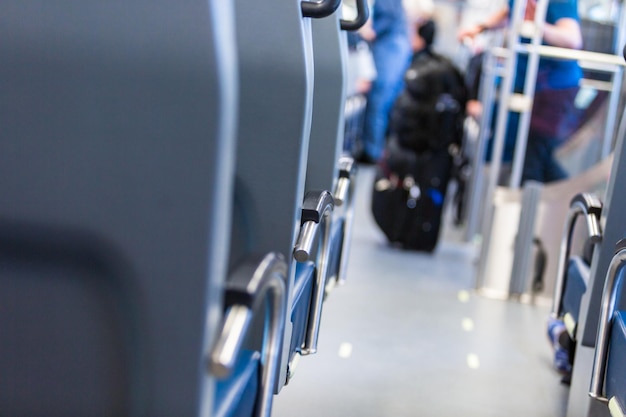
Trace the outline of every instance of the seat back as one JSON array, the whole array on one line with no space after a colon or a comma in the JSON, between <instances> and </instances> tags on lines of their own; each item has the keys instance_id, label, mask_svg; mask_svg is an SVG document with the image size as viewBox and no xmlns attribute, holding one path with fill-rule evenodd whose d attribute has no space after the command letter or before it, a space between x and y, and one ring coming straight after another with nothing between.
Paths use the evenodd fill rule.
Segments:
<instances>
[{"instance_id":1,"label":"seat back","mask_svg":"<svg viewBox=\"0 0 626 417\"><path fill-rule=\"evenodd\" d=\"M234 49L228 2L188 0L83 1L79 2L5 1L0 26L0 78L3 82L0 153L0 302L0 415L95 416L191 416L210 406L212 380L203 367L204 351L212 342L214 326L220 315L220 294L214 291L224 279L226 267L224 245L230 223L236 89Z\"/></svg>"},{"instance_id":2,"label":"seat back","mask_svg":"<svg viewBox=\"0 0 626 417\"><path fill-rule=\"evenodd\" d=\"M239 105L238 145L236 159L235 209L229 265L231 271L251 255L272 252L282 253L288 263L287 286L288 307L292 304L295 269L295 262L291 255L300 223L301 209L304 193L306 167L311 121L313 85L313 58L311 46L311 18L302 18L301 2L288 2L279 6L244 0L236 0L237 54L239 62L240 99ZM280 390L287 378L287 367L291 334L290 319L287 323L284 338L284 348L276 391ZM263 336L262 326L256 326L256 334L251 337L257 345Z\"/></svg>"},{"instance_id":3,"label":"seat back","mask_svg":"<svg viewBox=\"0 0 626 417\"><path fill-rule=\"evenodd\" d=\"M310 40L310 20L302 18L299 2L274 8L262 3L253 3L243 0L236 0L237 49L240 68L240 103L236 168L237 182L237 196L241 201L241 215L246 221L252 231L248 234L245 251L259 253L278 251L286 255L292 251L304 192L304 177L311 121L312 95L312 56L306 45ZM234 247L235 252L243 250Z\"/></svg>"},{"instance_id":4,"label":"seat back","mask_svg":"<svg viewBox=\"0 0 626 417\"><path fill-rule=\"evenodd\" d=\"M346 76L347 42L346 33L340 29L339 10L327 18L312 21L312 33L314 61L314 91L311 132L307 162L306 185L306 190L333 190L336 182L338 171L337 163L342 151L344 132L344 114L346 90L345 80Z\"/></svg>"}]
</instances>

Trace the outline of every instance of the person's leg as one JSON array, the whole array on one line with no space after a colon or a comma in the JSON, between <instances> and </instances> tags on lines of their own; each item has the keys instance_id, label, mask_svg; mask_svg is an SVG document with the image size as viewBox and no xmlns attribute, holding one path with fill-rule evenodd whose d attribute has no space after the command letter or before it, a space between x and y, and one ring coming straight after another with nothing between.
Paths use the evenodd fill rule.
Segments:
<instances>
[{"instance_id":1,"label":"person's leg","mask_svg":"<svg viewBox=\"0 0 626 417\"><path fill-rule=\"evenodd\" d=\"M558 145L558 141L554 139L544 137L531 132L529 134L526 151L522 176L522 183L527 180L533 180L544 183L565 179L568 175L555 158L554 151Z\"/></svg>"},{"instance_id":2,"label":"person's leg","mask_svg":"<svg viewBox=\"0 0 626 417\"><path fill-rule=\"evenodd\" d=\"M546 140L546 145L548 149L547 155L545 163L545 182L549 182L561 180L568 178L568 174L559 163L556 159L554 155L555 151L558 146L558 141L552 139Z\"/></svg>"},{"instance_id":3,"label":"person's leg","mask_svg":"<svg viewBox=\"0 0 626 417\"><path fill-rule=\"evenodd\" d=\"M403 77L408 65L411 53L407 38L399 35L386 39L377 40L372 49L377 72L377 76L368 95L363 131L363 142L365 155L372 160L378 160L382 154L385 143L385 138L390 110L403 84Z\"/></svg>"},{"instance_id":4,"label":"person's leg","mask_svg":"<svg viewBox=\"0 0 626 417\"><path fill-rule=\"evenodd\" d=\"M528 180L532 180L540 182L545 182L545 167L546 161L549 156L549 152L545 142L542 138L529 134L527 143L523 169L522 174L522 183Z\"/></svg>"}]
</instances>

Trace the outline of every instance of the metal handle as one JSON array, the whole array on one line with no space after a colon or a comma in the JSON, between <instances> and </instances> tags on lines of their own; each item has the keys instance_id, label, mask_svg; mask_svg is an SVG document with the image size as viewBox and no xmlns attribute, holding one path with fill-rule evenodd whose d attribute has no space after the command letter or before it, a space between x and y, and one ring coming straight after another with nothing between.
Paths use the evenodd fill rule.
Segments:
<instances>
[{"instance_id":1,"label":"metal handle","mask_svg":"<svg viewBox=\"0 0 626 417\"><path fill-rule=\"evenodd\" d=\"M334 194L334 199L336 206L342 206L350 198L350 194L352 179L356 171L356 165L352 157L342 156L339 160L339 176Z\"/></svg>"},{"instance_id":2,"label":"metal handle","mask_svg":"<svg viewBox=\"0 0 626 417\"><path fill-rule=\"evenodd\" d=\"M604 394L604 384L606 372L606 365L610 338L611 324L615 308L617 297L617 290L623 275L617 275L626 261L626 239L621 239L616 246L616 253L610 263L606 276L602 297L602 302L599 320L598 331L596 338L596 347L592 371L589 396L595 399L603 402L608 401Z\"/></svg>"},{"instance_id":3,"label":"metal handle","mask_svg":"<svg viewBox=\"0 0 626 417\"><path fill-rule=\"evenodd\" d=\"M602 202L594 195L587 193L579 193L570 201L570 207L562 235L558 261L555 289L551 314L555 318L560 315L561 305L566 278L567 269L566 265L570 255L571 243L575 222L578 215L585 215L589 239L594 244L599 243L602 238L602 233L600 225L600 219L602 208Z\"/></svg>"},{"instance_id":4,"label":"metal handle","mask_svg":"<svg viewBox=\"0 0 626 417\"><path fill-rule=\"evenodd\" d=\"M601 240L601 234L599 224L599 220L601 215L602 207L603 206L601 200L595 195L587 193L579 193L571 200L570 206L578 204L582 205L583 212L587 218L588 229L589 233L589 238L595 242Z\"/></svg>"},{"instance_id":5,"label":"metal handle","mask_svg":"<svg viewBox=\"0 0 626 417\"><path fill-rule=\"evenodd\" d=\"M321 313L324 296L325 284L328 268L328 263L330 247L330 214L334 208L334 200L329 191L309 191L305 196L302 212L301 229L294 250L294 258L300 262L308 261L311 256L314 240L318 239L318 247L316 263L316 276L313 288L305 341L300 353L304 355L315 353L317 349L317 343L321 321Z\"/></svg>"},{"instance_id":6,"label":"metal handle","mask_svg":"<svg viewBox=\"0 0 626 417\"><path fill-rule=\"evenodd\" d=\"M208 363L209 369L217 378L225 378L231 374L255 311L265 312L268 331L262 350L263 366L259 394L255 416L269 417L271 413L273 391L280 359L282 340L285 324L287 297L286 295L287 265L282 254L270 253L259 262L246 262L230 275L225 287L225 301L226 311L222 330L209 356ZM269 295L270 301L270 309L259 308Z\"/></svg>"},{"instance_id":7,"label":"metal handle","mask_svg":"<svg viewBox=\"0 0 626 417\"><path fill-rule=\"evenodd\" d=\"M299 262L304 262L310 259L313 248L313 244L318 233L318 227L329 211L333 211L334 205L334 200L329 191L309 191L305 196L302 210L301 227L293 252L294 258Z\"/></svg>"},{"instance_id":8,"label":"metal handle","mask_svg":"<svg viewBox=\"0 0 626 417\"><path fill-rule=\"evenodd\" d=\"M367 21L369 17L369 8L366 0L355 0L356 3L357 15L354 20L347 20L341 19L340 21L341 29L347 31L355 31L361 28Z\"/></svg>"},{"instance_id":9,"label":"metal handle","mask_svg":"<svg viewBox=\"0 0 626 417\"><path fill-rule=\"evenodd\" d=\"M306 1L302 1L301 4L302 13L303 17L316 18L323 18L329 16L335 12L338 8L342 0L323 0L318 2Z\"/></svg>"},{"instance_id":10,"label":"metal handle","mask_svg":"<svg viewBox=\"0 0 626 417\"><path fill-rule=\"evenodd\" d=\"M337 205L345 206L343 210L344 221L343 228L344 239L340 251L340 260L338 272L336 278L336 285L343 285L346 280L348 261L348 254L350 250L351 239L345 237L351 235L354 221L354 206L355 180L357 169L357 165L352 157L348 156L342 156L339 161L339 177L335 193L335 201Z\"/></svg>"}]
</instances>

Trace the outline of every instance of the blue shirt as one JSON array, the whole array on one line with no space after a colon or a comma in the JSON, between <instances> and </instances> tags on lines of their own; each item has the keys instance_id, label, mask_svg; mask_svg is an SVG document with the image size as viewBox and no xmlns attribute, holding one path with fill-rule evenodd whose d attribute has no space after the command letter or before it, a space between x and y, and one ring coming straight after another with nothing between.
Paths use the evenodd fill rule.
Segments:
<instances>
[{"instance_id":1,"label":"blue shirt","mask_svg":"<svg viewBox=\"0 0 626 417\"><path fill-rule=\"evenodd\" d=\"M577 86L582 75L582 71L576 60L564 60L548 58L540 58L537 78L536 91L551 89L559 89ZM579 21L577 6L576 0L549 0L546 16L546 23L554 24L560 19L565 18L569 18ZM528 59L528 55L524 54L518 55L516 78L515 85L516 91L522 91L524 83ZM509 0L509 13L512 13L514 0ZM522 38L522 42L529 43L531 40Z\"/></svg>"}]
</instances>

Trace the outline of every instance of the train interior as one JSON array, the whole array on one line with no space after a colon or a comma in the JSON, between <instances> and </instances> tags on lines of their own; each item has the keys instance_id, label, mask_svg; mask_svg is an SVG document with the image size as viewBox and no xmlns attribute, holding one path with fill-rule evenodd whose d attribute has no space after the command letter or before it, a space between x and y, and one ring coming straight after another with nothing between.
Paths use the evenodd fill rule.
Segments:
<instances>
[{"instance_id":1,"label":"train interior","mask_svg":"<svg viewBox=\"0 0 626 417\"><path fill-rule=\"evenodd\" d=\"M348 146L361 130L367 95L352 91L347 34L362 28L371 13L367 0L291 1L278 5L237 0L147 0L62 2L7 0L0 15L1 96L0 203L0 416L398 417L443 416L624 417L626 408L626 288L621 282L626 251L626 157L626 107L623 80L626 7L615 1L578 0L584 49L574 50L541 46L541 11L532 24L521 25L524 4L515 1L510 28L485 34L472 45L457 41L456 31L502 6L500 1L436 0L431 16L437 27L434 49L464 72L473 56L483 54L479 99L486 109L498 102L510 105L464 121L461 154L466 158L464 175L450 182L442 209L441 229L435 251L407 250L389 242L372 213L372 198L381 165L362 164ZM532 93L513 93L511 63L517 55L577 60L585 73L575 100L582 121L556 154L570 177L552 183L520 182L524 137L532 106ZM520 115L515 156L509 164L501 162L507 117ZM492 162L483 158L487 141L493 141ZM520 33L533 39L530 44L519 43Z\"/></svg>"}]
</instances>

